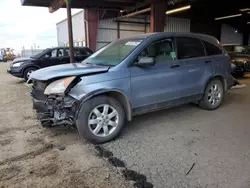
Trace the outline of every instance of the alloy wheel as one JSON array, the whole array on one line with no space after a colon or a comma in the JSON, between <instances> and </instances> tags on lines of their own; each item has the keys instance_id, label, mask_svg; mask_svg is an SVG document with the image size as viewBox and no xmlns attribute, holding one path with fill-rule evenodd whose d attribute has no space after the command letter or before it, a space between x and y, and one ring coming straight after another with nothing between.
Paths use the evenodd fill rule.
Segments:
<instances>
[{"instance_id":1,"label":"alloy wheel","mask_svg":"<svg viewBox=\"0 0 250 188\"><path fill-rule=\"evenodd\" d=\"M217 105L220 101L222 96L222 92L220 86L217 84L213 84L209 90L208 95L208 100L213 106Z\"/></svg>"},{"instance_id":2,"label":"alloy wheel","mask_svg":"<svg viewBox=\"0 0 250 188\"><path fill-rule=\"evenodd\" d=\"M94 108L91 112L88 119L88 126L90 130L95 136L102 137L106 137L112 134L116 129L118 127L119 119L118 113L116 109L110 105L108 104L103 104Z\"/></svg>"}]
</instances>

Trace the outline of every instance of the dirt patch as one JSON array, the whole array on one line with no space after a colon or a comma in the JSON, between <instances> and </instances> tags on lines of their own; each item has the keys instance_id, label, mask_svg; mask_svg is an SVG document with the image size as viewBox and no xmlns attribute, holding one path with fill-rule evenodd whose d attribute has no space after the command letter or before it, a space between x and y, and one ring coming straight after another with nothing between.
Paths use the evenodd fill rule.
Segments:
<instances>
[{"instance_id":1,"label":"dirt patch","mask_svg":"<svg viewBox=\"0 0 250 188\"><path fill-rule=\"evenodd\" d=\"M21 188L19 187L31 188L37 187L42 188L52 188L56 187L77 188L129 188L134 186L127 182L120 173L119 173L104 160L97 157L93 145L83 142L79 139L75 129L63 128L53 128L49 129L41 128L38 123L34 114L30 97L26 95L29 88L17 79L7 74L6 71L8 64L0 64L0 87L5 89L0 91L0 122L0 133L1 137L0 142L0 188ZM107 151L103 151L100 156L111 157L111 154ZM64 146L64 150L59 150L58 146Z\"/></svg>"},{"instance_id":2,"label":"dirt patch","mask_svg":"<svg viewBox=\"0 0 250 188\"><path fill-rule=\"evenodd\" d=\"M9 180L14 177L18 175L21 171L21 168L17 166L12 165L14 166L9 166L4 168L0 170L0 182L3 181Z\"/></svg>"},{"instance_id":3,"label":"dirt patch","mask_svg":"<svg viewBox=\"0 0 250 188\"><path fill-rule=\"evenodd\" d=\"M31 146L36 145L43 143L44 143L44 139L42 138L41 138L37 137L39 138L35 138L29 139L27 140L28 144L33 145Z\"/></svg>"},{"instance_id":4,"label":"dirt patch","mask_svg":"<svg viewBox=\"0 0 250 188\"><path fill-rule=\"evenodd\" d=\"M13 141L10 139L2 139L4 140L0 140L0 146L4 146L8 145Z\"/></svg>"},{"instance_id":5,"label":"dirt patch","mask_svg":"<svg viewBox=\"0 0 250 188\"><path fill-rule=\"evenodd\" d=\"M34 175L38 177L41 177L50 176L56 173L58 169L58 165L54 162L55 163L49 163L29 171L29 173Z\"/></svg>"},{"instance_id":6,"label":"dirt patch","mask_svg":"<svg viewBox=\"0 0 250 188\"><path fill-rule=\"evenodd\" d=\"M52 149L53 147L53 145L51 144L45 144L43 147L37 150L31 152L25 153L21 155L10 158L8 158L5 160L0 162L0 166L3 165L7 164L5 163L10 163L10 162L22 160L26 158L31 158L29 157L34 158L36 156L48 151Z\"/></svg>"}]
</instances>

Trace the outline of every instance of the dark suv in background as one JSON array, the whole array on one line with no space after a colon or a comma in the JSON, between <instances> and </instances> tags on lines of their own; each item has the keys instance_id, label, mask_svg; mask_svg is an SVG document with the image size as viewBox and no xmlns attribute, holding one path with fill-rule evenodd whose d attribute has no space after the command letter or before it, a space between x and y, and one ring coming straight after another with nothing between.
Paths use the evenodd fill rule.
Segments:
<instances>
[{"instance_id":1,"label":"dark suv in background","mask_svg":"<svg viewBox=\"0 0 250 188\"><path fill-rule=\"evenodd\" d=\"M219 107L223 103L224 95L233 83L233 79L231 75L231 63L230 58L223 48L215 38L210 36L188 33L157 33L136 36L115 41L102 48L81 63L62 65L47 68L36 71L31 74L31 78L33 82L33 88L31 93L33 100L33 107L36 109L38 117L43 126L53 126L63 124L76 125L80 134L92 142L97 143L102 143L114 139L120 132L126 121L131 121L133 116L191 102L199 104L202 109L213 110Z\"/></svg>"},{"instance_id":2,"label":"dark suv in background","mask_svg":"<svg viewBox=\"0 0 250 188\"><path fill-rule=\"evenodd\" d=\"M56 65L65 64L70 63L69 52L69 48L67 47L59 47L55 48L49 48L34 56L26 58L18 58L13 61L10 66L10 67L7 72L14 76L21 78L23 78L27 81L29 78L30 74L34 71L38 70L38 69ZM85 47L74 47L74 52L75 62L79 62L83 60L92 54L92 52L89 48Z\"/></svg>"},{"instance_id":3,"label":"dark suv in background","mask_svg":"<svg viewBox=\"0 0 250 188\"><path fill-rule=\"evenodd\" d=\"M234 72L232 74L235 76L240 77L244 76L245 73L250 72L250 47L241 45L223 45L223 46L230 56L232 61L232 62L235 66Z\"/></svg>"}]
</instances>

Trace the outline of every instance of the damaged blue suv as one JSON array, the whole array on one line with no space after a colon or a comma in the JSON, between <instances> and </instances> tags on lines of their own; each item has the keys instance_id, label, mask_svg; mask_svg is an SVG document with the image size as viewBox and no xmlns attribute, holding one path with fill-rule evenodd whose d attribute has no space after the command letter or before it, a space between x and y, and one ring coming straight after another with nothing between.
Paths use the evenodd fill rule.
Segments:
<instances>
[{"instance_id":1,"label":"damaged blue suv","mask_svg":"<svg viewBox=\"0 0 250 188\"><path fill-rule=\"evenodd\" d=\"M202 109L213 110L219 107L222 103L226 92L233 85L233 79L231 75L231 65L230 58L226 52L216 39L210 36L190 33L157 33L155 34L146 34L118 40L104 47L92 55L81 63L62 65L42 69L32 73L33 87L31 94L33 99L33 106L37 113L38 118L43 126L54 126L63 124L76 125L81 136L94 143L101 143L109 141L115 138L120 132L126 121L131 121L133 116L191 102L199 104Z\"/></svg>"}]
</instances>

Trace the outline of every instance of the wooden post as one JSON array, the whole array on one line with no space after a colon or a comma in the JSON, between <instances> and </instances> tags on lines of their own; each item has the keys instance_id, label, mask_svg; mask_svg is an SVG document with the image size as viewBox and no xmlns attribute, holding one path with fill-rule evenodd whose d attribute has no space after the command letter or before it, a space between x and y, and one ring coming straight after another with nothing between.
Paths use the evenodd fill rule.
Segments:
<instances>
[{"instance_id":1,"label":"wooden post","mask_svg":"<svg viewBox=\"0 0 250 188\"><path fill-rule=\"evenodd\" d=\"M69 0L66 1L67 12L67 16L68 30L69 43L70 63L74 63L74 54L73 39L72 23L71 9Z\"/></svg>"}]
</instances>

